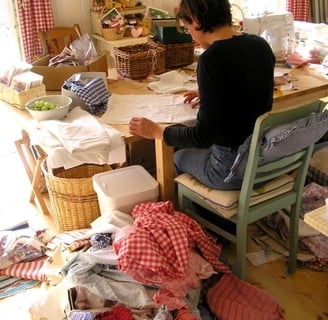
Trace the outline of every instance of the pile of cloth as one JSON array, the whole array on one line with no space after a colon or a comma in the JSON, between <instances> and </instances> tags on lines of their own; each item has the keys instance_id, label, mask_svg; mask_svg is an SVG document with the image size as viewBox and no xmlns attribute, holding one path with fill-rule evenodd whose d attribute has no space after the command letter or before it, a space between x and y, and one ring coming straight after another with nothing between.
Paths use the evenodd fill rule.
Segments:
<instances>
[{"instance_id":1,"label":"pile of cloth","mask_svg":"<svg viewBox=\"0 0 328 320\"><path fill-rule=\"evenodd\" d=\"M217 243L217 239L205 232L197 222L183 213L176 211L170 201L163 202L141 203L135 206L130 215L116 210L94 221L91 229L68 232L58 235L49 243L48 248L53 248L52 253L43 270L48 282L55 284L50 290L69 292L70 302L65 312L68 320L85 319L130 319L132 314L134 320L153 319L157 320L240 319L271 320L282 319L279 305L270 294L234 276L222 257L222 245ZM51 309L34 306L42 316L50 320L55 320L54 315L58 317L63 310L59 307L55 310L59 294L52 294L46 305L52 305ZM70 255L63 254L63 242L68 233L81 235L78 240L70 243ZM110 313L115 311L118 306L123 315L116 318Z\"/></svg>"}]
</instances>

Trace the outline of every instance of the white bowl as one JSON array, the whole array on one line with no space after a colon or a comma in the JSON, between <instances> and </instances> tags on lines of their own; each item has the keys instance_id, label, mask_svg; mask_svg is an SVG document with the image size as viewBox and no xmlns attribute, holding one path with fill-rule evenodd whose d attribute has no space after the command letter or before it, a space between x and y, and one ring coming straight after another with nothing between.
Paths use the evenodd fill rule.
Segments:
<instances>
[{"instance_id":1,"label":"white bowl","mask_svg":"<svg viewBox=\"0 0 328 320\"><path fill-rule=\"evenodd\" d=\"M68 113L73 100L69 97L64 95L48 95L46 96L41 96L28 101L25 105L25 107L29 112L33 118L39 121L46 120L60 120L64 118ZM29 108L37 101L49 102L54 104L58 106L57 108L49 110L33 110Z\"/></svg>"}]
</instances>

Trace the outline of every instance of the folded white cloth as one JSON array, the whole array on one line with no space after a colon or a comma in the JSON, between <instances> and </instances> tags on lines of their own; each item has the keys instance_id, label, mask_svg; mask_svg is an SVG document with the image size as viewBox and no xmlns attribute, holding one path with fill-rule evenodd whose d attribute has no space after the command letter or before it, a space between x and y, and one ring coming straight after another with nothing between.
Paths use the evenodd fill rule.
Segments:
<instances>
[{"instance_id":1,"label":"folded white cloth","mask_svg":"<svg viewBox=\"0 0 328 320\"><path fill-rule=\"evenodd\" d=\"M62 121L56 120L50 120L38 122L32 121L29 129L32 144L43 146L48 155L47 162L48 169L62 167L68 169L85 163L102 164L106 164L122 163L126 161L125 143L122 134L111 126L99 121L96 117L76 106L68 115L66 119Z\"/></svg>"},{"instance_id":2,"label":"folded white cloth","mask_svg":"<svg viewBox=\"0 0 328 320\"><path fill-rule=\"evenodd\" d=\"M135 95L122 95L113 93L108 101L108 106L105 113L100 120L110 124L128 124L132 117L146 117L157 123L188 123L196 119L198 109L192 109L190 105L183 102L184 98L182 95L167 94L159 95L155 94Z\"/></svg>"},{"instance_id":3,"label":"folded white cloth","mask_svg":"<svg viewBox=\"0 0 328 320\"><path fill-rule=\"evenodd\" d=\"M59 120L49 120L40 122L39 127L48 131L59 140L66 150L70 152L78 150L85 150L91 147L102 146L110 144L110 138L106 131L96 118L88 113L87 111L83 110L79 107L75 107L70 111L65 119L61 121Z\"/></svg>"},{"instance_id":4,"label":"folded white cloth","mask_svg":"<svg viewBox=\"0 0 328 320\"><path fill-rule=\"evenodd\" d=\"M182 70L178 71L179 70L174 70L162 74L157 76L160 80L149 83L147 87L157 93L175 93L188 90L193 90L197 89L197 83L195 77L188 74Z\"/></svg>"}]
</instances>

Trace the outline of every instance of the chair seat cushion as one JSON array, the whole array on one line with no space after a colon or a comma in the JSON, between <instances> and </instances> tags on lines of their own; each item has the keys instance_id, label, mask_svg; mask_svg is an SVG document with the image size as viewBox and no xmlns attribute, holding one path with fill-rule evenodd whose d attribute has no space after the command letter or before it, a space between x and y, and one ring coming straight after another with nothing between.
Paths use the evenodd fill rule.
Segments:
<instances>
[{"instance_id":1,"label":"chair seat cushion","mask_svg":"<svg viewBox=\"0 0 328 320\"><path fill-rule=\"evenodd\" d=\"M308 182L315 182L323 186L328 186L328 165L327 161L328 157L328 146L327 146L320 149L314 153L311 159L308 172Z\"/></svg>"},{"instance_id":2,"label":"chair seat cushion","mask_svg":"<svg viewBox=\"0 0 328 320\"><path fill-rule=\"evenodd\" d=\"M212 189L204 185L195 178L187 173L183 173L175 178L175 182L183 185L195 193L209 204L223 216L229 218L236 214L240 191L238 190L229 191ZM251 197L251 206L289 191L292 190L294 181L290 175L284 175L272 180L261 187L253 191Z\"/></svg>"}]
</instances>

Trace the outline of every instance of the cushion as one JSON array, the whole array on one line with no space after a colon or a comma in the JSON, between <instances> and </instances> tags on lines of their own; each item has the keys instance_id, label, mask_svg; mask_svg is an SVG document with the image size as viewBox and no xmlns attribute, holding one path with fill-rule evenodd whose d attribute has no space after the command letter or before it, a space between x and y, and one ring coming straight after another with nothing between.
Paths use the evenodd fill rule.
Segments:
<instances>
[{"instance_id":1,"label":"cushion","mask_svg":"<svg viewBox=\"0 0 328 320\"><path fill-rule=\"evenodd\" d=\"M265 132L261 145L260 153L263 158L263 163L297 152L310 145L317 142L328 130L328 109L320 113L314 113L307 117L285 124L272 127ZM249 136L239 148L238 153L228 175L224 181L229 183L235 179L240 179L243 177L247 162L252 136Z\"/></svg>"},{"instance_id":2,"label":"cushion","mask_svg":"<svg viewBox=\"0 0 328 320\"><path fill-rule=\"evenodd\" d=\"M323 186L328 186L328 161L327 163L328 155L328 146L327 146L320 149L314 153L311 159L308 172L308 182L312 181L317 183Z\"/></svg>"},{"instance_id":3,"label":"cushion","mask_svg":"<svg viewBox=\"0 0 328 320\"><path fill-rule=\"evenodd\" d=\"M225 218L229 218L236 214L240 191L238 190L229 191L212 189L204 185L195 178L187 173L183 173L175 178L175 182L179 183L183 185L194 192L209 204ZM272 180L261 187L252 192L250 205L252 206L259 203L289 191L292 190L294 181L292 177L288 175L284 175Z\"/></svg>"},{"instance_id":4,"label":"cushion","mask_svg":"<svg viewBox=\"0 0 328 320\"><path fill-rule=\"evenodd\" d=\"M212 313L219 319L232 319L236 320L241 319L264 320L281 320L284 318L277 300L268 292L236 277L234 274L224 274L221 279L210 288L207 293L207 303Z\"/></svg>"}]
</instances>

